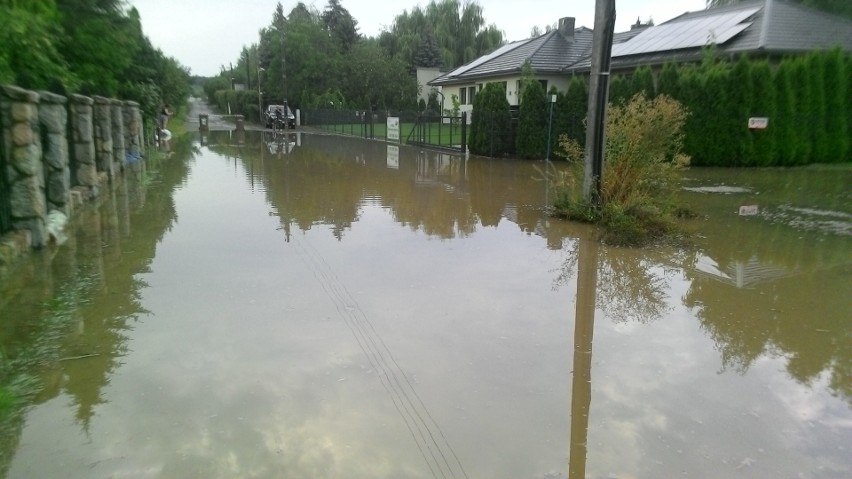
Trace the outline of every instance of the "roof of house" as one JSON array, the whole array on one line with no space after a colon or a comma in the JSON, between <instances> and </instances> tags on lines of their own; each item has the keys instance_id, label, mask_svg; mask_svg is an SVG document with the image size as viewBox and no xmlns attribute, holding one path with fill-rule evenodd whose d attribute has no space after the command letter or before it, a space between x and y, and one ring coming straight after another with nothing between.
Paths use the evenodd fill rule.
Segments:
<instances>
[{"instance_id":1,"label":"roof of house","mask_svg":"<svg viewBox=\"0 0 852 479\"><path fill-rule=\"evenodd\" d=\"M780 55L838 46L852 52L852 21L783 0L749 0L743 2L683 14L658 25L618 33L614 35L611 70L630 69L640 65L662 64L671 61L697 61L703 57L702 48L708 44L715 44L720 53L731 54L758 52ZM538 37L507 44L488 54L440 76L428 83L436 86L472 82L486 78L518 74L528 58L536 74L589 72L593 30L585 27L574 28L573 42L567 39L556 29Z\"/></svg>"},{"instance_id":2,"label":"roof of house","mask_svg":"<svg viewBox=\"0 0 852 479\"><path fill-rule=\"evenodd\" d=\"M782 0L754 0L692 12L688 12L647 30L618 46L613 46L611 70L627 69L642 65L662 64L671 61L694 61L702 58L702 47L714 43L721 54L757 53L782 55L840 46L847 51L852 51L852 22L841 17ZM565 72L581 72L590 70L590 59L586 58L565 68ZM689 37L694 41L690 43L685 37Z\"/></svg>"},{"instance_id":3,"label":"roof of house","mask_svg":"<svg viewBox=\"0 0 852 479\"><path fill-rule=\"evenodd\" d=\"M592 30L585 27L574 28L573 41L567 39L556 29L535 38L510 43L492 52L437 78L428 84L439 85L473 81L480 78L494 77L499 75L520 73L525 61L529 58L533 70L540 74L549 72L558 74L565 67L575 63L590 54L592 42Z\"/></svg>"}]
</instances>

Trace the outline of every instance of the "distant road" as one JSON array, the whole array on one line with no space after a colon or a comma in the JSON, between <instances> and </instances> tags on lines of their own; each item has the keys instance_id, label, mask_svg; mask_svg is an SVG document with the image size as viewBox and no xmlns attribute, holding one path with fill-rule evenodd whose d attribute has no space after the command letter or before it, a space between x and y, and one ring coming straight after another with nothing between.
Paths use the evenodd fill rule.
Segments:
<instances>
[{"instance_id":1,"label":"distant road","mask_svg":"<svg viewBox=\"0 0 852 479\"><path fill-rule=\"evenodd\" d=\"M199 126L199 115L204 114L208 114L208 127L210 131L234 130L235 124L235 120L231 116L215 113L204 99L197 97L191 97L188 103L189 107L186 120L186 126L188 131L197 130ZM245 130L264 130L261 126L246 121L245 126Z\"/></svg>"}]
</instances>

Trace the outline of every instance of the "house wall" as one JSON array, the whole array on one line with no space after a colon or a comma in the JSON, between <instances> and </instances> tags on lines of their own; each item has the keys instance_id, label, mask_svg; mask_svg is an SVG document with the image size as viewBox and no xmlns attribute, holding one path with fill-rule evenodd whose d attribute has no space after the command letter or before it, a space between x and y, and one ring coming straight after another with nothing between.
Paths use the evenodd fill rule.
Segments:
<instances>
[{"instance_id":1,"label":"house wall","mask_svg":"<svg viewBox=\"0 0 852 479\"><path fill-rule=\"evenodd\" d=\"M427 101L432 88L427 84L442 74L438 68L430 68L418 67L416 71L416 77L419 89L418 98Z\"/></svg>"},{"instance_id":2,"label":"house wall","mask_svg":"<svg viewBox=\"0 0 852 479\"><path fill-rule=\"evenodd\" d=\"M443 86L442 90L447 100L447 106L444 108L451 108L451 103L450 98L456 94L461 101L461 88L467 88L474 87L477 93L483 88L485 84L493 82L506 82L506 97L510 106L518 106L520 101L520 91L519 91L521 75L508 75L504 76L491 78L476 82ZM537 80L546 80L548 90L554 85L558 90L563 92L567 90L571 76L544 75L546 76L537 76ZM460 111L471 113L472 110L472 100L466 94L465 103L460 105Z\"/></svg>"}]
</instances>

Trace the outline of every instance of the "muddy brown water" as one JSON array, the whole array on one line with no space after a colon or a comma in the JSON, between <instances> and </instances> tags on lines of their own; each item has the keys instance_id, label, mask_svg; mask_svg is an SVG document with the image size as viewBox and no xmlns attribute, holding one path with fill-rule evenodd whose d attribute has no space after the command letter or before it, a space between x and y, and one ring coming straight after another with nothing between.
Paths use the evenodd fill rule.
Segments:
<instances>
[{"instance_id":1,"label":"muddy brown water","mask_svg":"<svg viewBox=\"0 0 852 479\"><path fill-rule=\"evenodd\" d=\"M548 218L542 210L551 192L540 178L541 163L463 157L349 138L300 133L279 137L214 131L130 176L103 204L76 217L64 247L34 255L0 288L0 344L6 361L41 350L52 359L28 368L43 389L0 437L0 470L7 478L98 477L169 478L583 478L846 478L852 476L852 346L852 206L850 169L751 170L690 170L682 199L700 215L688 223L695 247L613 248L596 244L588 227Z\"/></svg>"}]
</instances>

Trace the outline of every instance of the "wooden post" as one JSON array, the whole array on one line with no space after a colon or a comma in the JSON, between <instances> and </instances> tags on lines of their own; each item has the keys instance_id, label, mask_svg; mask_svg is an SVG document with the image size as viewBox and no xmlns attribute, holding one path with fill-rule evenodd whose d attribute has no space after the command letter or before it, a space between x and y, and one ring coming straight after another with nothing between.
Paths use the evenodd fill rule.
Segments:
<instances>
[{"instance_id":1,"label":"wooden post","mask_svg":"<svg viewBox=\"0 0 852 479\"><path fill-rule=\"evenodd\" d=\"M601 188L603 171L604 157L606 114L612 43L614 34L615 12L615 0L596 0L595 19L591 64L591 69L587 127L585 153L585 170L583 188L583 200L599 208L601 204Z\"/></svg>"}]
</instances>

